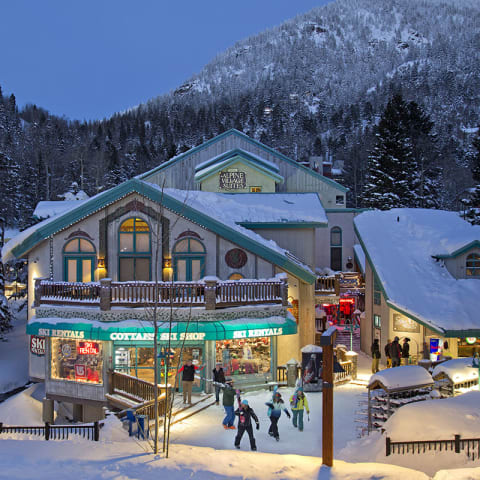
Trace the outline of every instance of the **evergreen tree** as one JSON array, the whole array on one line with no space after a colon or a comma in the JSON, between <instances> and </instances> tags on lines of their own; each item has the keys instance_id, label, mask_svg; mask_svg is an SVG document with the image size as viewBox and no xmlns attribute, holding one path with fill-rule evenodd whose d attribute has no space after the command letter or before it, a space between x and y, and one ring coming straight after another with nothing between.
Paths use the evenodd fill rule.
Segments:
<instances>
[{"instance_id":1,"label":"evergreen tree","mask_svg":"<svg viewBox=\"0 0 480 480\"><path fill-rule=\"evenodd\" d=\"M415 102L406 103L400 94L396 94L388 103L383 113L376 132L376 142L368 158L366 178L362 194L363 206L381 209L388 209L396 207L422 207L435 208L438 204L438 186L439 170L431 165L431 160L434 156L435 146L435 138L432 133L433 125L429 118Z\"/></svg>"},{"instance_id":2,"label":"evergreen tree","mask_svg":"<svg viewBox=\"0 0 480 480\"><path fill-rule=\"evenodd\" d=\"M0 340L4 340L5 334L7 332L12 328L11 321L12 323L12 316L9 304L5 296L5 272L4 265L0 259ZM0 216L0 252L3 247L4 243L5 219Z\"/></svg>"},{"instance_id":3,"label":"evergreen tree","mask_svg":"<svg viewBox=\"0 0 480 480\"><path fill-rule=\"evenodd\" d=\"M473 179L475 183L474 187L470 190L471 194L469 200L469 208L465 216L472 225L480 225L480 126L472 143L475 150L473 153L471 170Z\"/></svg>"}]
</instances>

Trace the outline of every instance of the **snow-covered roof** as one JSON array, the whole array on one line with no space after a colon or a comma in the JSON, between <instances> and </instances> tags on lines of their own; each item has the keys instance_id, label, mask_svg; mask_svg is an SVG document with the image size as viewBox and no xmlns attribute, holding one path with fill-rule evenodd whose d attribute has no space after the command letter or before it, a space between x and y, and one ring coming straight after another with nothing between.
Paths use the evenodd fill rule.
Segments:
<instances>
[{"instance_id":1,"label":"snow-covered roof","mask_svg":"<svg viewBox=\"0 0 480 480\"><path fill-rule=\"evenodd\" d=\"M44 219L52 217L63 213L79 205L80 200L65 200L61 201L39 201L33 213L33 216L39 219Z\"/></svg>"},{"instance_id":2,"label":"snow-covered roof","mask_svg":"<svg viewBox=\"0 0 480 480\"><path fill-rule=\"evenodd\" d=\"M370 389L382 388L387 391L404 390L412 388L412 389L424 386L434 385L432 377L426 369L420 366L414 365L407 365L409 366L404 366L393 368L383 370L371 376L367 387Z\"/></svg>"},{"instance_id":3,"label":"snow-covered roof","mask_svg":"<svg viewBox=\"0 0 480 480\"><path fill-rule=\"evenodd\" d=\"M444 254L449 255L468 245L480 240L480 226L473 226L463 220L454 212L420 209L393 209L389 211L367 211L354 218L355 229L369 261L381 284L388 303L391 307L418 320L439 332L444 332L451 336L465 336L468 331L480 330L480 318L478 314L480 310L480 281L476 279L455 279L448 271L441 261L433 257Z\"/></svg>"},{"instance_id":4,"label":"snow-covered roof","mask_svg":"<svg viewBox=\"0 0 480 480\"><path fill-rule=\"evenodd\" d=\"M303 353L319 353L323 352L323 351L322 347L316 345L310 344L305 346L301 349L302 354Z\"/></svg>"},{"instance_id":5,"label":"snow-covered roof","mask_svg":"<svg viewBox=\"0 0 480 480\"><path fill-rule=\"evenodd\" d=\"M365 274L366 261L365 254L361 245L357 244L356 243L353 247L354 251L354 255L362 274Z\"/></svg>"},{"instance_id":6,"label":"snow-covered roof","mask_svg":"<svg viewBox=\"0 0 480 480\"><path fill-rule=\"evenodd\" d=\"M454 383L460 383L464 381L474 380L478 380L478 368L472 366L472 357L466 357L464 358L459 358L440 363L434 369L432 373L434 380L444 377L444 376L448 378Z\"/></svg>"}]
</instances>

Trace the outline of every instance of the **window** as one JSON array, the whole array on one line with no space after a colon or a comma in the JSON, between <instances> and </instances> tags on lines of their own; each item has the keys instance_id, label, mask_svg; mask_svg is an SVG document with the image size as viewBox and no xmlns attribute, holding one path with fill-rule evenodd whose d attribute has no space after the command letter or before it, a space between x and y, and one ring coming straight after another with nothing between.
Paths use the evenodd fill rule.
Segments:
<instances>
[{"instance_id":1,"label":"window","mask_svg":"<svg viewBox=\"0 0 480 480\"><path fill-rule=\"evenodd\" d=\"M381 327L381 317L380 315L374 314L374 327L380 329Z\"/></svg>"},{"instance_id":2,"label":"window","mask_svg":"<svg viewBox=\"0 0 480 480\"><path fill-rule=\"evenodd\" d=\"M466 261L466 275L470 277L470 276L479 277L480 279L480 254L476 253L471 253L473 254L468 255Z\"/></svg>"},{"instance_id":3,"label":"window","mask_svg":"<svg viewBox=\"0 0 480 480\"><path fill-rule=\"evenodd\" d=\"M216 341L216 361L221 363L226 376L234 376L246 374L264 374L270 372L271 358L270 341L270 337L259 337L248 339Z\"/></svg>"},{"instance_id":4,"label":"window","mask_svg":"<svg viewBox=\"0 0 480 480\"><path fill-rule=\"evenodd\" d=\"M149 281L151 276L151 239L149 225L142 219L137 217L128 219L121 224L119 231L119 281Z\"/></svg>"},{"instance_id":5,"label":"window","mask_svg":"<svg viewBox=\"0 0 480 480\"><path fill-rule=\"evenodd\" d=\"M336 205L344 205L345 201L345 197L342 195L337 195L336 198Z\"/></svg>"},{"instance_id":6,"label":"window","mask_svg":"<svg viewBox=\"0 0 480 480\"><path fill-rule=\"evenodd\" d=\"M196 281L204 276L205 253L205 248L201 242L193 238L183 238L176 243L173 250L174 280L179 281Z\"/></svg>"},{"instance_id":7,"label":"window","mask_svg":"<svg viewBox=\"0 0 480 480\"><path fill-rule=\"evenodd\" d=\"M57 338L52 338L51 359L51 379L67 380L84 383L88 383L103 384L103 342L71 339Z\"/></svg>"},{"instance_id":8,"label":"window","mask_svg":"<svg viewBox=\"0 0 480 480\"><path fill-rule=\"evenodd\" d=\"M90 282L94 280L95 251L95 247L90 241L83 238L76 238L71 240L65 245L63 250L64 266L64 280L70 282Z\"/></svg>"},{"instance_id":9,"label":"window","mask_svg":"<svg viewBox=\"0 0 480 480\"><path fill-rule=\"evenodd\" d=\"M342 271L342 231L340 227L333 227L330 232L331 263L330 268L336 271Z\"/></svg>"},{"instance_id":10,"label":"window","mask_svg":"<svg viewBox=\"0 0 480 480\"><path fill-rule=\"evenodd\" d=\"M250 188L250 192L253 193L257 193L262 191L262 187L260 186L251 186Z\"/></svg>"},{"instance_id":11,"label":"window","mask_svg":"<svg viewBox=\"0 0 480 480\"><path fill-rule=\"evenodd\" d=\"M373 296L373 300L375 305L381 305L381 295L382 297L381 287L380 283L376 275L374 274Z\"/></svg>"}]
</instances>

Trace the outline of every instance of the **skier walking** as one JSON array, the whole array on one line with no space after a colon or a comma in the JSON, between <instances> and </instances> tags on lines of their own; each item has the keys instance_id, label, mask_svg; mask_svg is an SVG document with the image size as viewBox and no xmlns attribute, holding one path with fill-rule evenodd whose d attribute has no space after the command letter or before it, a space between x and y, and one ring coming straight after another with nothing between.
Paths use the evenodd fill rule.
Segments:
<instances>
[{"instance_id":1,"label":"skier walking","mask_svg":"<svg viewBox=\"0 0 480 480\"><path fill-rule=\"evenodd\" d=\"M230 429L235 430L234 421L235 421L234 402L236 393L233 387L233 380L228 377L223 388L223 404L226 415L222 423L225 430L226 429Z\"/></svg>"},{"instance_id":2,"label":"skier walking","mask_svg":"<svg viewBox=\"0 0 480 480\"><path fill-rule=\"evenodd\" d=\"M299 431L302 432L304 427L303 420L304 409L306 409L308 416L310 412L307 399L303 391L303 388L299 387L296 391L290 398L290 405L292 410L293 416L292 422L295 428L297 428L297 421Z\"/></svg>"},{"instance_id":3,"label":"skier walking","mask_svg":"<svg viewBox=\"0 0 480 480\"><path fill-rule=\"evenodd\" d=\"M219 399L220 389L222 388L222 384L225 384L225 377L221 362L217 362L216 365L215 369L213 369L213 380L215 388L216 405L220 404L219 403Z\"/></svg>"},{"instance_id":4,"label":"skier walking","mask_svg":"<svg viewBox=\"0 0 480 480\"><path fill-rule=\"evenodd\" d=\"M381 356L380 348L378 339L374 339L373 343L371 347L372 361L372 373L374 374L378 372L379 370L379 363Z\"/></svg>"},{"instance_id":5,"label":"skier walking","mask_svg":"<svg viewBox=\"0 0 480 480\"><path fill-rule=\"evenodd\" d=\"M396 336L390 346L390 354L392 365L392 367L396 367L400 366L400 360L402 353L402 352L401 348L399 344L399 340L398 336Z\"/></svg>"},{"instance_id":6,"label":"skier walking","mask_svg":"<svg viewBox=\"0 0 480 480\"><path fill-rule=\"evenodd\" d=\"M268 415L271 423L268 431L269 435L274 437L279 442L278 422L281 415L282 409L289 419L291 416L284 403L280 393L278 391L274 391L272 401L265 404L269 407L268 411Z\"/></svg>"},{"instance_id":7,"label":"skier walking","mask_svg":"<svg viewBox=\"0 0 480 480\"><path fill-rule=\"evenodd\" d=\"M253 451L257 451L255 439L253 434L252 419L256 422L256 429L259 430L260 426L258 418L255 413L251 407L249 407L248 400L245 399L241 401L239 408L235 411L235 415L239 417L237 434L235 438L234 444L237 449L240 449L240 442L245 431L247 432L249 437L251 449Z\"/></svg>"}]
</instances>

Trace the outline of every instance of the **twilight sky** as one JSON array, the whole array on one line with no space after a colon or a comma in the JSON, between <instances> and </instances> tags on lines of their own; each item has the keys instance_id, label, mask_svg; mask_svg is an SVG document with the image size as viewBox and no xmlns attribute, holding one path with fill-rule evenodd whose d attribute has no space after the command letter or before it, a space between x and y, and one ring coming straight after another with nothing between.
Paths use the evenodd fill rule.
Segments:
<instances>
[{"instance_id":1,"label":"twilight sky","mask_svg":"<svg viewBox=\"0 0 480 480\"><path fill-rule=\"evenodd\" d=\"M2 3L0 7L0 85L4 95L14 93L21 108L25 103L33 103L57 115L80 120L101 119L176 88L220 53L238 41L281 23L316 6L325 4L328 0L182 0L84 0L80 1L60 0L16 0Z\"/></svg>"}]
</instances>

